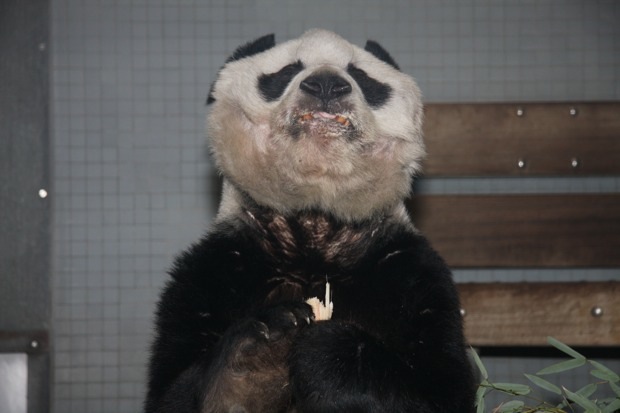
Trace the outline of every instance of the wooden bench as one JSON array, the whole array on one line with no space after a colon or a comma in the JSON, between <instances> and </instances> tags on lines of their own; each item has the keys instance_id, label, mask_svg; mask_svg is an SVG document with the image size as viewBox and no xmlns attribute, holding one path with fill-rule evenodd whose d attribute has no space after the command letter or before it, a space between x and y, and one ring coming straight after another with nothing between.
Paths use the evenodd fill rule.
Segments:
<instances>
[{"instance_id":1,"label":"wooden bench","mask_svg":"<svg viewBox=\"0 0 620 413\"><path fill-rule=\"evenodd\" d=\"M410 207L416 225L428 236L435 247L453 269L528 268L602 268L617 269L609 282L574 282L471 283L459 284L468 340L473 346L544 346L548 335L574 346L620 346L620 193L555 193L444 195L422 195L413 197ZM425 177L489 178L512 177L593 177L620 176L620 102L589 103L429 104L426 108L425 133L428 155L425 167Z\"/></svg>"}]
</instances>

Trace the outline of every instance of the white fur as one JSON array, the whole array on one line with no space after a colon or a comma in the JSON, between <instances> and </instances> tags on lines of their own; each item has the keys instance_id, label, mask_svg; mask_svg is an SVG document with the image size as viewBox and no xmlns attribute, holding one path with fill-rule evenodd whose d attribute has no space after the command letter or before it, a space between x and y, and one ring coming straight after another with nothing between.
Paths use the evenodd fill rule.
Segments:
<instances>
[{"instance_id":1,"label":"white fur","mask_svg":"<svg viewBox=\"0 0 620 413\"><path fill-rule=\"evenodd\" d=\"M361 48L351 44L334 33L322 30L310 30L298 39L288 41L256 55L230 62L224 66L213 88L214 102L208 118L208 131L216 164L225 177L224 200L220 209L220 217L238 211L242 198L235 193L242 190L259 203L285 213L314 208L325 210L345 220L362 219L386 210L402 209L402 200L409 195L413 174L419 170L424 151L421 128L422 120L422 105L419 89L412 78L378 59ZM301 81L318 71L328 70L347 80L354 90L343 99L351 109L343 113L357 130L356 138L348 140L335 128L312 127L296 139L290 136L290 124L303 112L306 95L299 87ZM300 59L306 68L294 77L282 96L274 102L266 102L261 96L257 86L258 78L263 74L273 73ZM391 97L384 106L374 110L365 102L362 92L346 70L350 62L377 80L389 84L392 89Z\"/></svg>"}]
</instances>

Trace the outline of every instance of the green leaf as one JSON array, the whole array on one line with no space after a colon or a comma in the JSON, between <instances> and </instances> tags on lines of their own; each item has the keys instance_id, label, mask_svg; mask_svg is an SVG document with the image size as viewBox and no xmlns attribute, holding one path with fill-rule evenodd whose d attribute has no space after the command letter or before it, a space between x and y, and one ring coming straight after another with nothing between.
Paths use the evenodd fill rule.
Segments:
<instances>
[{"instance_id":1,"label":"green leaf","mask_svg":"<svg viewBox=\"0 0 620 413\"><path fill-rule=\"evenodd\" d=\"M488 388L481 386L479 386L476 393L476 405L477 405L479 401L483 399L485 395L488 391Z\"/></svg>"},{"instance_id":2,"label":"green leaf","mask_svg":"<svg viewBox=\"0 0 620 413\"><path fill-rule=\"evenodd\" d=\"M472 348L470 346L470 355L471 353L473 359L484 379L488 379L488 373L485 367L476 351Z\"/></svg>"},{"instance_id":3,"label":"green leaf","mask_svg":"<svg viewBox=\"0 0 620 413\"><path fill-rule=\"evenodd\" d=\"M511 413L517 411L524 406L525 402L517 400L513 400L501 405L499 408L499 413Z\"/></svg>"},{"instance_id":4,"label":"green leaf","mask_svg":"<svg viewBox=\"0 0 620 413\"><path fill-rule=\"evenodd\" d=\"M592 370L591 369L590 374L595 377L605 381L612 382L617 381L619 377L616 375L611 375L608 373L604 371L598 370Z\"/></svg>"},{"instance_id":5,"label":"green leaf","mask_svg":"<svg viewBox=\"0 0 620 413\"><path fill-rule=\"evenodd\" d=\"M618 411L616 410L620 410L620 399L618 398L616 398L616 399L602 409L602 413L612 413Z\"/></svg>"},{"instance_id":6,"label":"green leaf","mask_svg":"<svg viewBox=\"0 0 620 413\"><path fill-rule=\"evenodd\" d=\"M561 395L562 393L560 388L553 384L548 381L536 376L528 374L525 374L525 377L533 383L539 387L546 390L556 394Z\"/></svg>"},{"instance_id":7,"label":"green leaf","mask_svg":"<svg viewBox=\"0 0 620 413\"><path fill-rule=\"evenodd\" d=\"M562 372L583 366L586 362L585 358L581 359L574 359L568 360L555 364L543 369L536 373L538 375L544 375Z\"/></svg>"},{"instance_id":8,"label":"green leaf","mask_svg":"<svg viewBox=\"0 0 620 413\"><path fill-rule=\"evenodd\" d=\"M619 397L620 397L620 386L618 385L613 382L609 382L609 384L613 392Z\"/></svg>"},{"instance_id":9,"label":"green leaf","mask_svg":"<svg viewBox=\"0 0 620 413\"><path fill-rule=\"evenodd\" d=\"M566 395L568 399L569 399L583 408L588 412L599 412L599 409L597 405L586 397L578 393L574 393L570 391L564 387L562 388Z\"/></svg>"},{"instance_id":10,"label":"green leaf","mask_svg":"<svg viewBox=\"0 0 620 413\"><path fill-rule=\"evenodd\" d=\"M531 392L531 388L527 385L511 383L493 383L492 386L495 389L504 392L516 395L526 395Z\"/></svg>"},{"instance_id":11,"label":"green leaf","mask_svg":"<svg viewBox=\"0 0 620 413\"><path fill-rule=\"evenodd\" d=\"M587 398L591 396L597 389L597 384L592 383L587 385L575 392L575 393L579 395Z\"/></svg>"},{"instance_id":12,"label":"green leaf","mask_svg":"<svg viewBox=\"0 0 620 413\"><path fill-rule=\"evenodd\" d=\"M548 337L547 340L549 344L568 355L575 359L581 359L585 360L585 357L565 344L552 337Z\"/></svg>"},{"instance_id":13,"label":"green leaf","mask_svg":"<svg viewBox=\"0 0 620 413\"><path fill-rule=\"evenodd\" d=\"M476 393L475 404L477 407L476 413L484 413L485 407L485 403L484 396L488 389L484 387L479 387Z\"/></svg>"},{"instance_id":14,"label":"green leaf","mask_svg":"<svg viewBox=\"0 0 620 413\"><path fill-rule=\"evenodd\" d=\"M620 381L620 376L610 369L602 364L593 360L589 360L589 363L593 365L597 369L590 372L592 375L600 379L612 382L616 382Z\"/></svg>"}]
</instances>

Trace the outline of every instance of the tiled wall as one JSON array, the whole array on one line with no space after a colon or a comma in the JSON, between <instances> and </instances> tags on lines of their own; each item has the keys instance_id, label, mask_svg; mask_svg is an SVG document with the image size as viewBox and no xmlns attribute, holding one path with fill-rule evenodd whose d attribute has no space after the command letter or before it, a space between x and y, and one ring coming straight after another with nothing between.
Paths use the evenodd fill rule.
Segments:
<instances>
[{"instance_id":1,"label":"tiled wall","mask_svg":"<svg viewBox=\"0 0 620 413\"><path fill-rule=\"evenodd\" d=\"M54 372L53 406L56 413L136 412L140 410L154 303L172 257L206 230L215 211L219 188L209 160L204 134L205 97L220 65L236 46L260 35L273 32L281 41L298 35L311 26L332 29L360 45L369 37L379 41L396 57L403 70L416 76L427 101L511 101L620 100L620 3L613 0L519 1L462 0L458 1L367 0L292 2L281 0L166 0L52 0L52 17L53 229L53 318ZM423 191L458 192L502 191L503 181L437 180L422 185ZM462 279L548 277L544 272L468 272L456 275ZM577 185L585 191L620 191L619 178L578 180ZM519 181L524 192L537 188L575 187L560 180ZM598 279L620 278L617 271L590 271ZM553 273L552 277L579 278L583 273Z\"/></svg>"}]
</instances>

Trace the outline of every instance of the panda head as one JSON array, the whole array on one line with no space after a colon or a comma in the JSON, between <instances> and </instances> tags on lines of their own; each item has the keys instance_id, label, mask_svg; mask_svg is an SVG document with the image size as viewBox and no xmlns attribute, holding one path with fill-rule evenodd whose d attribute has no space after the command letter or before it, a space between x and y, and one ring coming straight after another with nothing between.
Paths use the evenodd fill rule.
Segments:
<instances>
[{"instance_id":1,"label":"panda head","mask_svg":"<svg viewBox=\"0 0 620 413\"><path fill-rule=\"evenodd\" d=\"M321 210L343 220L365 219L399 206L410 191L413 175L419 168L424 152L421 129L423 112L419 89L413 79L401 71L387 52L375 42L369 41L363 50L329 31L314 29L297 38L275 46L273 34L239 47L222 68L209 94L208 134L214 159L225 180L225 190L220 214L225 214L239 204L240 194L251 197L255 202L286 214L306 210Z\"/></svg>"}]
</instances>

